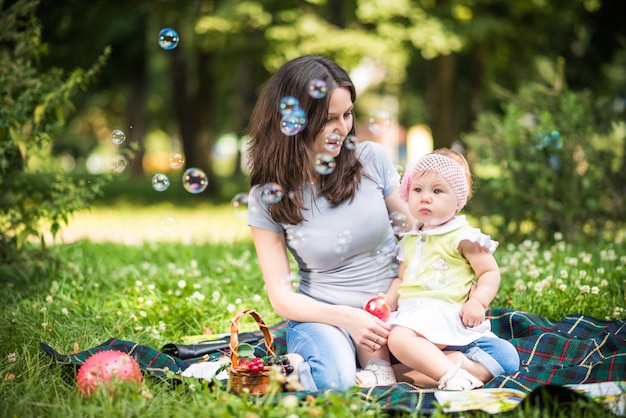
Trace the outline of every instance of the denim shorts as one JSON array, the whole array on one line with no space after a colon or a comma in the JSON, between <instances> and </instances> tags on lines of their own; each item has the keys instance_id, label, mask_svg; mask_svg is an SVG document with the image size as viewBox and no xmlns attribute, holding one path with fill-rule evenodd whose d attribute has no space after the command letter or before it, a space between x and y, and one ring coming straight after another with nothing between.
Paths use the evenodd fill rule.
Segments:
<instances>
[{"instance_id":1,"label":"denim shorts","mask_svg":"<svg viewBox=\"0 0 626 418\"><path fill-rule=\"evenodd\" d=\"M519 354L514 346L509 341L495 337L484 337L464 346L448 346L443 351L460 351L469 359L481 364L490 372L493 377L506 373L511 373L517 371L520 365L520 359Z\"/></svg>"}]
</instances>

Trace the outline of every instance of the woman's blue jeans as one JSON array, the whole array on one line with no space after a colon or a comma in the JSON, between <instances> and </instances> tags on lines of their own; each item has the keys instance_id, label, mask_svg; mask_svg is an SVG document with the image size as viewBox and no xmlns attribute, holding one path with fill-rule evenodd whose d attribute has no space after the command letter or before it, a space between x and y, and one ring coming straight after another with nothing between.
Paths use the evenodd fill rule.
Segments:
<instances>
[{"instance_id":1,"label":"woman's blue jeans","mask_svg":"<svg viewBox=\"0 0 626 418\"><path fill-rule=\"evenodd\" d=\"M297 371L301 382L305 390L315 391L332 389L342 391L355 386L356 372L356 352L352 340L347 331L328 324L304 322L288 321L287 334L287 346L289 353L298 353L306 360L300 364Z\"/></svg>"}]
</instances>

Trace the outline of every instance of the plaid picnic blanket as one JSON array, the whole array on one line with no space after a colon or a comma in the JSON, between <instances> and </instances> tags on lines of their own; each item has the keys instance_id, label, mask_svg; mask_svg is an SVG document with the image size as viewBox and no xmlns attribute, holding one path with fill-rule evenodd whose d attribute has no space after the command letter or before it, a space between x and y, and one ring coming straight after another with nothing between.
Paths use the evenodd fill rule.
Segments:
<instances>
[{"instance_id":1,"label":"plaid picnic blanket","mask_svg":"<svg viewBox=\"0 0 626 418\"><path fill-rule=\"evenodd\" d=\"M511 309L495 308L488 311L487 316L491 321L493 332L500 337L511 341L518 350L521 360L521 368L516 372L498 376L485 384L484 389L512 389L526 393L530 393L543 386L560 386L613 381L626 381L626 320L607 321L583 315L569 315L559 320L555 320ZM228 354L227 350L218 350L206 356L184 360L147 346L115 338L111 338L98 346L75 354L61 354L45 343L40 342L42 349L60 363L79 366L94 353L105 350L118 350L131 354L138 362L144 372L158 376L164 376L167 370L180 374L193 363L214 359ZM388 387L362 388L362 396L365 401L378 403L388 410L411 412L417 411L428 412L436 409L435 389L422 389L406 383L399 383ZM278 354L285 353L285 321L270 327L270 331L274 337L274 351ZM248 334L257 337L257 343L252 345L259 351L264 352L264 338L259 330Z\"/></svg>"}]
</instances>

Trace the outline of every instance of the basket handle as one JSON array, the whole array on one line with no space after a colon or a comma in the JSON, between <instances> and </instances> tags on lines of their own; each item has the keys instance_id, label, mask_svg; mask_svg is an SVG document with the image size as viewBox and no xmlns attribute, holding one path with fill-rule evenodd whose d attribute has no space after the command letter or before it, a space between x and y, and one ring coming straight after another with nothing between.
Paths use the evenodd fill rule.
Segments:
<instances>
[{"instance_id":1,"label":"basket handle","mask_svg":"<svg viewBox=\"0 0 626 418\"><path fill-rule=\"evenodd\" d=\"M251 309L247 309L238 312L233 318L231 322L230 333L230 350L231 364L234 368L239 366L238 357L238 348L239 342L238 338L239 328L239 321L242 316L247 315L251 315L258 325L264 336L267 349L269 354L273 356L274 355L273 346L273 338L268 327L263 320L258 312Z\"/></svg>"}]
</instances>

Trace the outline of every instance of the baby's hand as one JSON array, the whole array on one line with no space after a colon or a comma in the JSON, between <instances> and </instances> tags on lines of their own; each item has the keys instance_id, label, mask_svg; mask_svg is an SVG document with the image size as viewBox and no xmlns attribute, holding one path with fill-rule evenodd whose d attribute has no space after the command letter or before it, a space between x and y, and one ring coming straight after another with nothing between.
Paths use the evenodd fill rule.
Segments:
<instances>
[{"instance_id":1,"label":"baby's hand","mask_svg":"<svg viewBox=\"0 0 626 418\"><path fill-rule=\"evenodd\" d=\"M462 322L464 326L472 328L477 326L484 322L485 318L485 308L477 300L470 299L461 307L460 315Z\"/></svg>"}]
</instances>

